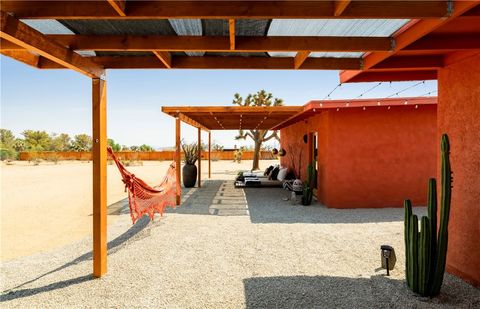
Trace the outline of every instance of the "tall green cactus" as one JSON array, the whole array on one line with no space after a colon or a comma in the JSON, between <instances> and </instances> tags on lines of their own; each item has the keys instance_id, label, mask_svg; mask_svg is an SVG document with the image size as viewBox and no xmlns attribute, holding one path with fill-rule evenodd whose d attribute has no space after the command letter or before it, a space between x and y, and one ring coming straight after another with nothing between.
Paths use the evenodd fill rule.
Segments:
<instances>
[{"instance_id":1,"label":"tall green cactus","mask_svg":"<svg viewBox=\"0 0 480 309\"><path fill-rule=\"evenodd\" d=\"M311 204L311 202L313 198L313 192L315 180L315 171L312 165L308 165L307 170L307 180L305 184L304 185L302 199L302 204L306 206Z\"/></svg>"},{"instance_id":2,"label":"tall green cactus","mask_svg":"<svg viewBox=\"0 0 480 309\"><path fill-rule=\"evenodd\" d=\"M421 229L418 233L418 217L412 213L412 205L409 199L404 201L405 213L404 231L405 237L406 263L406 281L409 288L413 291L423 296L434 296L439 294L443 279L445 269L448 240L448 225L450 208L452 180L449 157L449 142L447 134L443 134L441 144L442 159L441 182L441 197L440 226L437 234L437 199L436 182L433 178L429 180L428 193L428 217L421 217Z\"/></svg>"}]
</instances>

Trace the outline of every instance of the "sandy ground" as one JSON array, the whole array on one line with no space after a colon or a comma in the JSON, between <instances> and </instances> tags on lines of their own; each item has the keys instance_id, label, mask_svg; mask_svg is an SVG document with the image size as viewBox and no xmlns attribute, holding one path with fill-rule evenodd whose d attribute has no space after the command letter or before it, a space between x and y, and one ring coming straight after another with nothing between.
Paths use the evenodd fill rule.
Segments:
<instances>
[{"instance_id":1,"label":"sandy ground","mask_svg":"<svg viewBox=\"0 0 480 309\"><path fill-rule=\"evenodd\" d=\"M404 283L403 209L358 209L346 210L330 209L318 204L308 207L296 205L282 199L288 195L285 190L274 188L233 189L232 184L234 173L215 168L215 180L206 181L201 189L184 190L181 207L167 212L164 217L151 222L145 217L132 226L125 199L115 205L121 207L111 215L117 218L109 225L108 234L109 246L108 273L100 279L92 279L91 240L89 236L60 248L2 263L2 292L0 300L2 308L141 308L145 307L164 308L480 308L480 291L455 277L446 275L441 295L433 299L418 297L409 292ZM380 244L390 244L396 249L397 263L389 278L385 276L385 271L380 268ZM415 208L415 214L425 214L425 208Z\"/></svg>"},{"instance_id":2,"label":"sandy ground","mask_svg":"<svg viewBox=\"0 0 480 309\"><path fill-rule=\"evenodd\" d=\"M72 161L63 161L56 165L52 163L43 163L36 167L26 162L15 162L11 165L1 164L1 261L6 261L63 246L79 240L90 234L92 227L92 190L92 163ZM168 168L169 162L150 161L144 161L142 166L133 166L128 169L150 184L159 184ZM108 184L107 190L108 194L107 203L111 205L127 197L118 169L113 165L109 165L107 178ZM251 168L252 161L244 161L240 164L227 161L212 161L212 180L232 169L245 170ZM203 160L202 165L202 177L207 178L208 163ZM108 216L109 225L114 222L117 216ZM262 164L268 164L268 160Z\"/></svg>"}]
</instances>

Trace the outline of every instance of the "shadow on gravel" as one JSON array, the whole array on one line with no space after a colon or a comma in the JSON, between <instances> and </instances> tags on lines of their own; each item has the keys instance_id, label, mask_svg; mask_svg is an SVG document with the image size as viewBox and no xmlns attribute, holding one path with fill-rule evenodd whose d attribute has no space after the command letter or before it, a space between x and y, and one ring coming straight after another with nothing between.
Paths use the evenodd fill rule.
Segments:
<instances>
[{"instance_id":1,"label":"shadow on gravel","mask_svg":"<svg viewBox=\"0 0 480 309\"><path fill-rule=\"evenodd\" d=\"M224 181L222 180L209 180L202 182L202 188L182 188L182 196L185 198L182 201L181 205L174 209L170 208L165 209L165 213L189 214L206 215L210 215L209 208L212 204L215 197L221 186Z\"/></svg>"},{"instance_id":2,"label":"shadow on gravel","mask_svg":"<svg viewBox=\"0 0 480 309\"><path fill-rule=\"evenodd\" d=\"M299 201L293 206L290 200L284 201L282 198L290 197L290 192L280 188L246 188L245 193L252 223L282 223L286 224L303 223L333 224L338 223L361 223L384 222L396 222L404 220L404 212L403 208L382 208L348 209L338 209L328 208L314 201L311 206L302 206ZM414 212L421 215L426 213L426 207L415 207Z\"/></svg>"},{"instance_id":3,"label":"shadow on gravel","mask_svg":"<svg viewBox=\"0 0 480 309\"><path fill-rule=\"evenodd\" d=\"M20 288L36 281L42 278L83 262L92 260L92 250L61 266L56 268L33 279L7 290L3 291L0 297L0 302L3 302L19 298L27 297L41 293L63 288L90 280L94 280L92 274L53 283L45 286L33 288L19 289ZM137 221L135 225L134 225L124 233L107 243L109 255L114 253L123 248L127 241L141 236L141 232L145 232L145 229L151 221L149 217L145 216ZM152 223L151 226L161 223L158 221Z\"/></svg>"},{"instance_id":4,"label":"shadow on gravel","mask_svg":"<svg viewBox=\"0 0 480 309\"><path fill-rule=\"evenodd\" d=\"M322 276L289 276L267 277L253 277L243 279L246 309L259 308L477 308L480 303L480 292L475 287L467 285L459 278L446 274L440 295L433 298L419 296L408 290L403 280L393 279L384 275L376 275L369 278L357 278Z\"/></svg>"},{"instance_id":5,"label":"shadow on gravel","mask_svg":"<svg viewBox=\"0 0 480 309\"><path fill-rule=\"evenodd\" d=\"M258 277L248 278L243 280L246 306L247 309L260 308L387 308L393 304L389 301L384 304L385 299L377 298L371 279L365 278L330 277L324 276L286 276L284 277ZM402 282L394 280L389 284L401 288ZM391 288L381 293L388 293ZM390 279L382 278L382 282Z\"/></svg>"}]
</instances>

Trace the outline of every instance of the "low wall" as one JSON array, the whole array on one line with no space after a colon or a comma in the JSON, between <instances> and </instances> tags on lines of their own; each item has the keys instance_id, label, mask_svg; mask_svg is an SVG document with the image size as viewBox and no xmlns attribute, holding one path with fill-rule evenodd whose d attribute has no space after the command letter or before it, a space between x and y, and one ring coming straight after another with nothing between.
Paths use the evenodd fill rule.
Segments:
<instances>
[{"instance_id":1,"label":"low wall","mask_svg":"<svg viewBox=\"0 0 480 309\"><path fill-rule=\"evenodd\" d=\"M37 159L48 160L86 160L84 161L92 160L92 152L19 152L19 160L28 161ZM172 160L174 155L174 151L163 151L143 152L121 151L116 153L117 157L123 160L137 160L141 161L166 160ZM233 160L234 156L234 151L211 151L211 160ZM277 159L270 151L262 151L259 158L263 160L272 159ZM254 155L254 151L247 151L242 153L242 160L252 160ZM202 152L202 159L208 159L208 152Z\"/></svg>"}]
</instances>

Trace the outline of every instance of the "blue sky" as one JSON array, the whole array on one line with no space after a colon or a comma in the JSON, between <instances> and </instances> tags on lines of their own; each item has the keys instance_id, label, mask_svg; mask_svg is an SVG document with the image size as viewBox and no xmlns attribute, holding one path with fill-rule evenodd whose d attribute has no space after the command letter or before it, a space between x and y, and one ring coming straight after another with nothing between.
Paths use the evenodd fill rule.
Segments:
<instances>
[{"instance_id":1,"label":"blue sky","mask_svg":"<svg viewBox=\"0 0 480 309\"><path fill-rule=\"evenodd\" d=\"M157 147L170 147L174 145L174 120L160 111L162 105L186 105L190 106L211 105L230 105L236 91L244 97L248 94L263 89L284 100L286 105L302 105L313 99L323 99L339 82L338 71L284 71L236 70L109 70L107 76L108 136L121 144L130 145L148 144ZM1 128L11 129L18 137L23 130L30 129L69 134L91 133L91 80L79 73L68 70L37 70L4 56L0 56L1 78ZM356 83L343 85L332 94L331 99L348 99L356 97L377 83ZM383 98L418 82L396 82L382 84L363 97ZM252 143L234 141L235 131L213 131L211 139L228 147ZM405 92L400 96L412 96L421 95L437 89L436 81L428 81ZM182 134L185 140L196 140L196 129L186 125L182 125Z\"/></svg>"}]
</instances>

